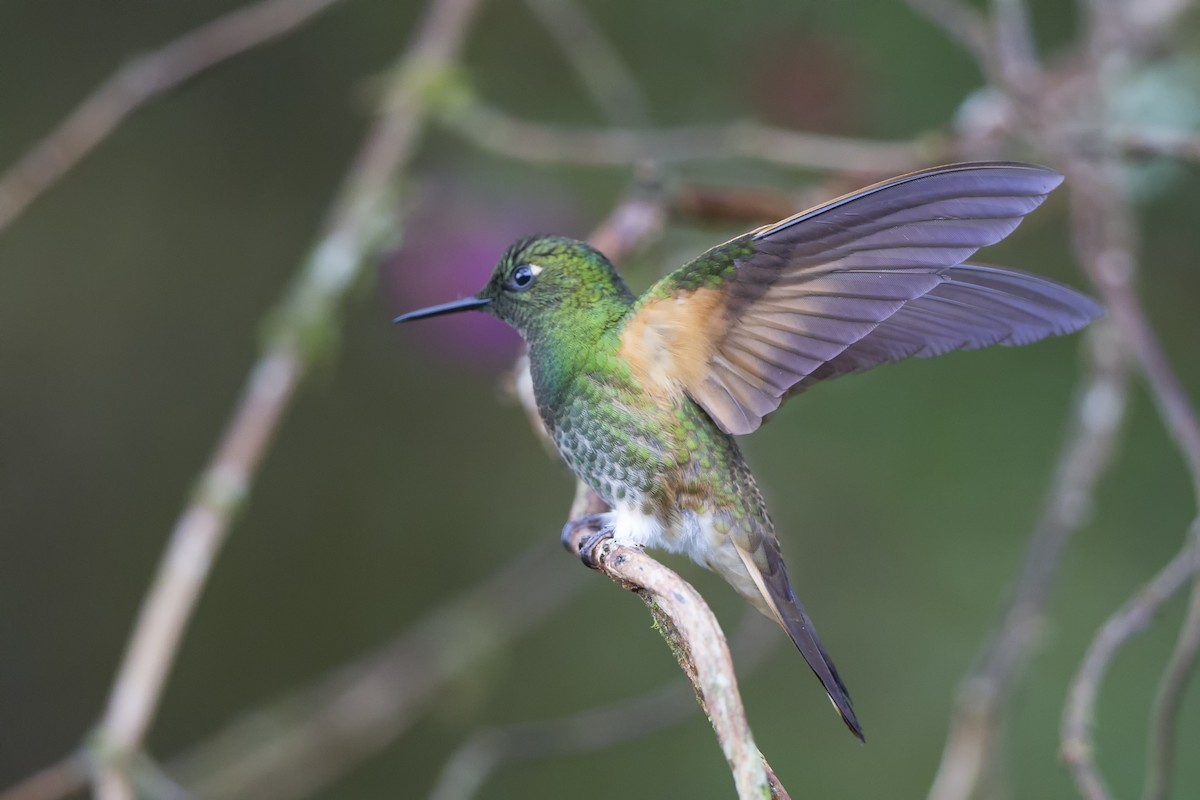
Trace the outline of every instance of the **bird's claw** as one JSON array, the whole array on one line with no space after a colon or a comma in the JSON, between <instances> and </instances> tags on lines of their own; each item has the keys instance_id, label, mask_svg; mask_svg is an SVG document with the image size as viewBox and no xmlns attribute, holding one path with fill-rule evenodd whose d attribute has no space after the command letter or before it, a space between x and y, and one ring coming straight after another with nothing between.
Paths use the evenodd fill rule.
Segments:
<instances>
[{"instance_id":1,"label":"bird's claw","mask_svg":"<svg viewBox=\"0 0 1200 800\"><path fill-rule=\"evenodd\" d=\"M566 523L562 529L561 542L568 551L578 556L586 567L599 570L598 547L605 541L613 538L615 528L611 515L606 513L586 516Z\"/></svg>"},{"instance_id":2,"label":"bird's claw","mask_svg":"<svg viewBox=\"0 0 1200 800\"><path fill-rule=\"evenodd\" d=\"M568 521L562 528L560 540L565 549L575 555L579 555L581 539L577 541L577 535L581 529L588 528L600 529L609 523L609 516L604 513L589 515Z\"/></svg>"},{"instance_id":3,"label":"bird's claw","mask_svg":"<svg viewBox=\"0 0 1200 800\"><path fill-rule=\"evenodd\" d=\"M584 565L592 569L599 570L598 549L605 541L613 539L615 526L610 523L598 530L588 533L580 540L579 549L579 556Z\"/></svg>"}]
</instances>

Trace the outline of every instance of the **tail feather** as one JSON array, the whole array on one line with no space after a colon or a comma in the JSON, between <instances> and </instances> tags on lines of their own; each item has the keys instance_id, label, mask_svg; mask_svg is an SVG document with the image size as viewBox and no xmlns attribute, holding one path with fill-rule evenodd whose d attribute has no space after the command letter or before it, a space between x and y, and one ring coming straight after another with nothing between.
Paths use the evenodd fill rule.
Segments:
<instances>
[{"instance_id":1,"label":"tail feather","mask_svg":"<svg viewBox=\"0 0 1200 800\"><path fill-rule=\"evenodd\" d=\"M853 709L849 693L836 668L818 636L814 624L793 591L780 553L775 543L765 541L759 551L766 556L766 569L760 569L752 555L741 547L736 549L762 597L762 604L786 631L814 673L821 682L833 706L851 732L861 741L866 742L862 728Z\"/></svg>"},{"instance_id":2,"label":"tail feather","mask_svg":"<svg viewBox=\"0 0 1200 800\"><path fill-rule=\"evenodd\" d=\"M798 600L789 590L789 602L775 602L783 626L811 668L823 685L832 703L846 725L859 740L865 742L863 731L853 709L849 693L834 664L819 638L811 620Z\"/></svg>"}]
</instances>

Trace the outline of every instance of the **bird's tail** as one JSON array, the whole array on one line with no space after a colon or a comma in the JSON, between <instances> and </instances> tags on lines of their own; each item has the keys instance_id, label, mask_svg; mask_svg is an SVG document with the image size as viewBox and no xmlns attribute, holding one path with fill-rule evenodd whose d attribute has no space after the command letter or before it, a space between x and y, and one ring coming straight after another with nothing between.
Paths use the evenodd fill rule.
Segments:
<instances>
[{"instance_id":1,"label":"bird's tail","mask_svg":"<svg viewBox=\"0 0 1200 800\"><path fill-rule=\"evenodd\" d=\"M862 728L854 712L848 691L831 659L820 640L814 625L792 589L781 555L772 542L764 542L759 552L765 555L765 568L760 568L751 554L738 546L738 552L764 602L755 604L778 622L786 631L822 684L835 709L851 732L861 741L865 741Z\"/></svg>"}]
</instances>

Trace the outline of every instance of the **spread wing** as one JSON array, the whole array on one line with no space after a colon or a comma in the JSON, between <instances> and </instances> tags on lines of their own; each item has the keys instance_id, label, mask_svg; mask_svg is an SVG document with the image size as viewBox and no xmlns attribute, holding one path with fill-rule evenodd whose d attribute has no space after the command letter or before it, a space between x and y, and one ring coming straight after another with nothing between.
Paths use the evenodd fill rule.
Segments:
<instances>
[{"instance_id":1,"label":"spread wing","mask_svg":"<svg viewBox=\"0 0 1200 800\"><path fill-rule=\"evenodd\" d=\"M1018 345L1078 330L1102 312L1095 302L1072 289L1030 274L962 263L981 248L1005 238L1063 179L1045 167L1016 163L973 163L934 168L876 184L717 246L661 280L638 301L621 331L621 351L637 376L651 391L689 394L727 433L750 433L789 396L818 381L912 356L925 357L995 344Z\"/></svg>"}]
</instances>

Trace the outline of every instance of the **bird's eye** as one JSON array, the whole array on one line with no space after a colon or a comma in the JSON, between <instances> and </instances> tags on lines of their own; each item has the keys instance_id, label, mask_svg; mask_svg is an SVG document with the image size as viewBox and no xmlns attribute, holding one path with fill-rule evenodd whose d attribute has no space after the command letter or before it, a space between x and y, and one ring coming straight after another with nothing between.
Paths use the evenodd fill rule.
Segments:
<instances>
[{"instance_id":1,"label":"bird's eye","mask_svg":"<svg viewBox=\"0 0 1200 800\"><path fill-rule=\"evenodd\" d=\"M513 272L510 278L508 286L511 290L518 292L523 291L531 286L535 278L541 270L534 265L524 264L517 267Z\"/></svg>"}]
</instances>

